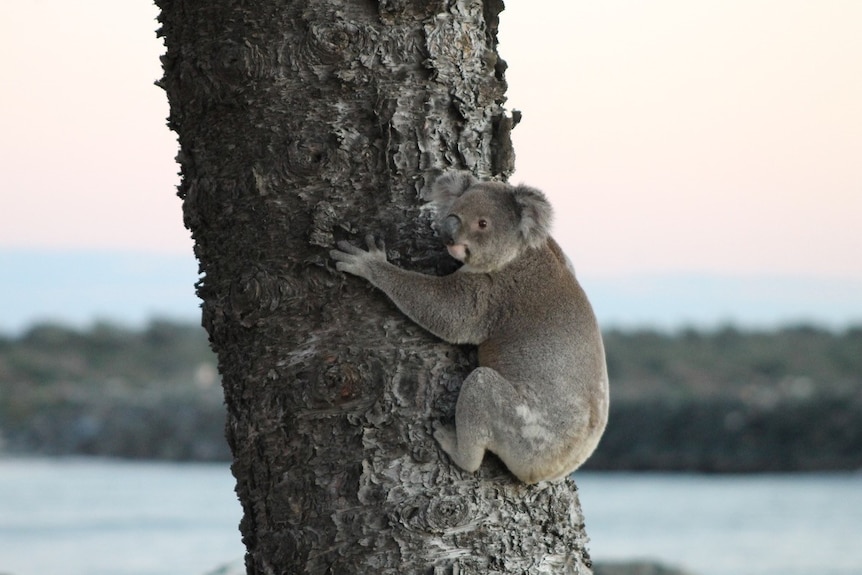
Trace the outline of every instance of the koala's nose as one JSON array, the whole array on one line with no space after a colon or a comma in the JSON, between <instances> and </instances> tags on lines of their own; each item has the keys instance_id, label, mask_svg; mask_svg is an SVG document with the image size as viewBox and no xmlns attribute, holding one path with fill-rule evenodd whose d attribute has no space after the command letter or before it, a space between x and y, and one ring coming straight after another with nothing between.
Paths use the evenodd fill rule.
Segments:
<instances>
[{"instance_id":1,"label":"koala's nose","mask_svg":"<svg viewBox=\"0 0 862 575\"><path fill-rule=\"evenodd\" d=\"M452 245L455 243L454 239L460 228L460 220L457 216L451 215L444 219L440 227L440 235L441 239L445 245Z\"/></svg>"}]
</instances>

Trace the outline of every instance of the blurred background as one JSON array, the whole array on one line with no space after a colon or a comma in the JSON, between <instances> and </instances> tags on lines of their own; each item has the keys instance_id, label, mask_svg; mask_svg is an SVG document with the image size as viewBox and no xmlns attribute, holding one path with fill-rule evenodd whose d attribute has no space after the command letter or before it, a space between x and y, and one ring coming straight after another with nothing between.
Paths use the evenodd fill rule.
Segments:
<instances>
[{"instance_id":1,"label":"blurred background","mask_svg":"<svg viewBox=\"0 0 862 575\"><path fill-rule=\"evenodd\" d=\"M548 2L510 2L501 18L500 51L508 63L509 108L524 112L514 135L518 169L511 180L544 189L556 208L555 235L570 257L603 325L612 384L612 420L600 448L577 477L594 559L606 563L642 560L673 565L697 574L861 574L862 505L862 141L862 4L852 1L753 0ZM241 557L238 505L232 491L218 373L198 320L197 267L177 196L176 138L164 125L169 111L164 93L152 83L161 76L155 5L145 2L32 0L0 6L0 188L0 573L202 574Z\"/></svg>"}]
</instances>

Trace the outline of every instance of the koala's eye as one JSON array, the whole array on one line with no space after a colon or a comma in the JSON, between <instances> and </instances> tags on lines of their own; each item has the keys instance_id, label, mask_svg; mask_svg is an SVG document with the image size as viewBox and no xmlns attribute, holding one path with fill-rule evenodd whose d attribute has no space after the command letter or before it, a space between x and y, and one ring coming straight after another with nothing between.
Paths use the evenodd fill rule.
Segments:
<instances>
[{"instance_id":1,"label":"koala's eye","mask_svg":"<svg viewBox=\"0 0 862 575\"><path fill-rule=\"evenodd\" d=\"M479 219L477 223L479 229L486 229L488 225L488 221L485 219Z\"/></svg>"}]
</instances>

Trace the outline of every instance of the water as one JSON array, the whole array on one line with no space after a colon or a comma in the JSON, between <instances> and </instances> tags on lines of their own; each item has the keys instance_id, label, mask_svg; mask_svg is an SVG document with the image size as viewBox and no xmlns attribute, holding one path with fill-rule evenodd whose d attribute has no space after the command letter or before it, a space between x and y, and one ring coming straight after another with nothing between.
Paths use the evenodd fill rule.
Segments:
<instances>
[{"instance_id":1,"label":"water","mask_svg":"<svg viewBox=\"0 0 862 575\"><path fill-rule=\"evenodd\" d=\"M862 575L862 474L805 474L728 476L672 474L602 474L576 473L593 559L653 558L672 565L683 566L700 575Z\"/></svg>"},{"instance_id":2,"label":"water","mask_svg":"<svg viewBox=\"0 0 862 575\"><path fill-rule=\"evenodd\" d=\"M139 463L94 459L38 459L0 460L0 574L16 575L201 575L225 563L241 558L244 552L238 529L241 510L233 491L234 481L226 465L202 464Z\"/></svg>"},{"instance_id":3,"label":"water","mask_svg":"<svg viewBox=\"0 0 862 575\"><path fill-rule=\"evenodd\" d=\"M233 480L226 465L202 464L139 463L96 459L0 459L0 575L201 575L242 557L243 549L237 527L241 512L233 492ZM862 474L719 476L655 474L576 473L594 560L652 559L684 567L699 575L862 575Z\"/></svg>"}]
</instances>

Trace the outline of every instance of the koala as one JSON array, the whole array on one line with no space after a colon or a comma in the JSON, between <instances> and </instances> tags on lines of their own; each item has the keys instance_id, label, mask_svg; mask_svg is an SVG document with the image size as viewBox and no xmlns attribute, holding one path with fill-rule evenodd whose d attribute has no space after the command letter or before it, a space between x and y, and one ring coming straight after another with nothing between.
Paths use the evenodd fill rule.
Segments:
<instances>
[{"instance_id":1,"label":"koala","mask_svg":"<svg viewBox=\"0 0 862 575\"><path fill-rule=\"evenodd\" d=\"M609 402L608 381L603 343L593 310L564 253L549 234L553 210L541 191L525 186L477 180L468 172L450 172L439 177L431 186L430 200L438 212L437 230L450 255L464 264L455 272L445 276L432 276L404 270L388 262L382 244L367 236L368 251L342 241L331 253L338 270L364 278L386 294L407 317L447 343L478 345L478 366L463 382L456 404L455 429L435 423L434 437L455 464L470 473L479 469L486 450L495 453L517 478L527 484L565 479L593 453L606 426Z\"/></svg>"}]
</instances>

